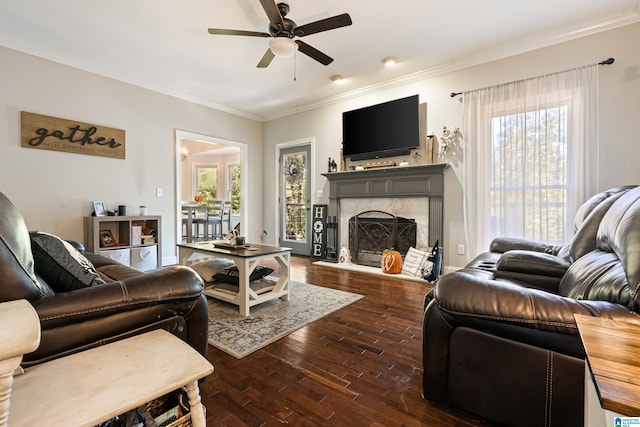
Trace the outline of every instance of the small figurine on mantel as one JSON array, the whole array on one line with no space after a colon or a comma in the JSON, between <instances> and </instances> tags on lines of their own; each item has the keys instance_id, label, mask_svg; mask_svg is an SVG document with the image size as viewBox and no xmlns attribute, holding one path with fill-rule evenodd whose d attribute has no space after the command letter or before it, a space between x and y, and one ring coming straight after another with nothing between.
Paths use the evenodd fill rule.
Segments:
<instances>
[{"instance_id":1,"label":"small figurine on mantel","mask_svg":"<svg viewBox=\"0 0 640 427\"><path fill-rule=\"evenodd\" d=\"M333 172L337 172L337 164L333 158L329 157L328 162L328 171L329 173Z\"/></svg>"},{"instance_id":2,"label":"small figurine on mantel","mask_svg":"<svg viewBox=\"0 0 640 427\"><path fill-rule=\"evenodd\" d=\"M421 164L421 160L420 160L422 156L419 151L416 150L413 155L413 160L415 165Z\"/></svg>"}]
</instances>

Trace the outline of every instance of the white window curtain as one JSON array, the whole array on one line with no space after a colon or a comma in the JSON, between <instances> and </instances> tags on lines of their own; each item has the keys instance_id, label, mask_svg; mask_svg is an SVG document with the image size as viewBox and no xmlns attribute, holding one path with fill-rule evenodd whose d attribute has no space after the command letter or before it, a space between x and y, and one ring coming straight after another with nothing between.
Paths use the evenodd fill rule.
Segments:
<instances>
[{"instance_id":1,"label":"white window curtain","mask_svg":"<svg viewBox=\"0 0 640 427\"><path fill-rule=\"evenodd\" d=\"M464 216L468 253L471 257L488 250L491 240L500 236L518 237L550 243L562 244L568 241L573 232L573 219L579 205L597 191L598 179L597 153L598 149L598 65L594 65L463 93L464 115L463 125L464 147Z\"/></svg>"}]
</instances>

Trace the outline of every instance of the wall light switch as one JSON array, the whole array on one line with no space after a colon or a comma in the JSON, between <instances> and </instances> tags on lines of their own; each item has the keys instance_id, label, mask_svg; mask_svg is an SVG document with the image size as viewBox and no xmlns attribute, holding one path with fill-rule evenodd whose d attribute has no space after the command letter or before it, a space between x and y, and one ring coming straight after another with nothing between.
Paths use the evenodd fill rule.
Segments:
<instances>
[{"instance_id":1,"label":"wall light switch","mask_svg":"<svg viewBox=\"0 0 640 427\"><path fill-rule=\"evenodd\" d=\"M465 251L464 245L463 244L459 244L457 250L458 255L464 255Z\"/></svg>"},{"instance_id":2,"label":"wall light switch","mask_svg":"<svg viewBox=\"0 0 640 427\"><path fill-rule=\"evenodd\" d=\"M163 197L163 188L157 188L156 191L156 196L159 197Z\"/></svg>"}]
</instances>

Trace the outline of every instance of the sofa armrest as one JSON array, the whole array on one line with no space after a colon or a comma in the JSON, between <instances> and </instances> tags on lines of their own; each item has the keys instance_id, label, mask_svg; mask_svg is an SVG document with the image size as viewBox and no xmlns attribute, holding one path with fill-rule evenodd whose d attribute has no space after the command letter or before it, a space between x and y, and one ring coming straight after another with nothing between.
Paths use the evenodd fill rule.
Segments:
<instances>
[{"instance_id":1,"label":"sofa armrest","mask_svg":"<svg viewBox=\"0 0 640 427\"><path fill-rule=\"evenodd\" d=\"M503 254L499 259L496 265L498 271L508 271L536 275L549 276L561 278L569 267L570 263L566 260L557 256L544 253L522 250L512 250Z\"/></svg>"},{"instance_id":2,"label":"sofa armrest","mask_svg":"<svg viewBox=\"0 0 640 427\"><path fill-rule=\"evenodd\" d=\"M571 264L563 258L557 256L539 252L520 250L512 250L506 252L500 256L496 263L496 269L495 274L497 278L502 278L515 280L527 283L531 287L535 287L549 291L554 293L558 293L559 286L562 278Z\"/></svg>"},{"instance_id":3,"label":"sofa armrest","mask_svg":"<svg viewBox=\"0 0 640 427\"><path fill-rule=\"evenodd\" d=\"M449 315L454 322L472 327L481 323L486 330L488 323L496 323L498 330L508 325L530 329L572 335L578 335L574 314L579 314L616 319L634 317L638 316L623 305L602 301L577 300L537 289L527 288L525 284L509 280L495 279L470 271L462 270L443 276L436 287L435 297L439 309Z\"/></svg>"},{"instance_id":4,"label":"sofa armrest","mask_svg":"<svg viewBox=\"0 0 640 427\"><path fill-rule=\"evenodd\" d=\"M142 274L118 281L62 293L35 301L33 304L40 318L41 324L43 329L55 327L69 323L79 322L108 316L117 313L130 311L140 307L163 304L183 300L192 300L197 298L202 294L203 286L202 279L189 267L177 266L145 274Z\"/></svg>"},{"instance_id":5,"label":"sofa armrest","mask_svg":"<svg viewBox=\"0 0 640 427\"><path fill-rule=\"evenodd\" d=\"M512 250L524 250L545 253L555 255L561 250L561 246L551 245L544 243L525 239L505 237L500 237L493 240L490 245L490 251L493 252L503 253Z\"/></svg>"},{"instance_id":6,"label":"sofa armrest","mask_svg":"<svg viewBox=\"0 0 640 427\"><path fill-rule=\"evenodd\" d=\"M182 265L145 274L141 274L109 283L62 293L35 301L33 305L40 319L41 331L41 345L35 352L25 355L22 366L29 366L152 330L162 328L183 339L203 355L207 355L208 303L204 294L202 279L191 269Z\"/></svg>"}]
</instances>

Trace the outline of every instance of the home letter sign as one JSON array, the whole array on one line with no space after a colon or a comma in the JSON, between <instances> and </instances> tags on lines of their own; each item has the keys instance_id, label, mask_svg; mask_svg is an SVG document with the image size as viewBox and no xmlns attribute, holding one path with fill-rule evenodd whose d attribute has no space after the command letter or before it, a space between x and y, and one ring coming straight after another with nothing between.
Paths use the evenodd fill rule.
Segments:
<instances>
[{"instance_id":1,"label":"home letter sign","mask_svg":"<svg viewBox=\"0 0 640 427\"><path fill-rule=\"evenodd\" d=\"M115 158L125 159L125 131L117 129L100 126L22 111L21 115L22 125L21 146L26 147Z\"/></svg>"},{"instance_id":2,"label":"home letter sign","mask_svg":"<svg viewBox=\"0 0 640 427\"><path fill-rule=\"evenodd\" d=\"M312 237L312 252L311 256L315 258L325 258L326 246L326 229L327 205L313 205L313 219L312 224L313 228Z\"/></svg>"}]
</instances>

